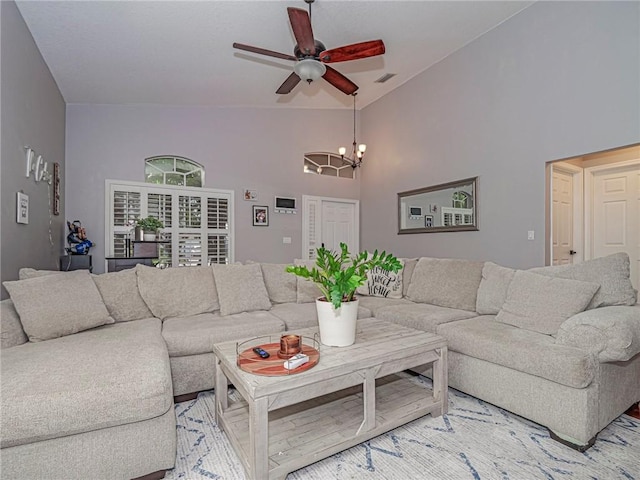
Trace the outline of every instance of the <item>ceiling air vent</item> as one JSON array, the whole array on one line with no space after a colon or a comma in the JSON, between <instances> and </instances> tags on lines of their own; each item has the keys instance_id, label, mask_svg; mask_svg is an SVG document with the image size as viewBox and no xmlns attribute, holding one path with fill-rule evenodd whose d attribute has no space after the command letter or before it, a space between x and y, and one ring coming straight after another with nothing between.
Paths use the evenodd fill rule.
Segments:
<instances>
[{"instance_id":1,"label":"ceiling air vent","mask_svg":"<svg viewBox=\"0 0 640 480\"><path fill-rule=\"evenodd\" d=\"M375 81L374 83L384 83L395 76L397 74L393 73L386 73Z\"/></svg>"}]
</instances>

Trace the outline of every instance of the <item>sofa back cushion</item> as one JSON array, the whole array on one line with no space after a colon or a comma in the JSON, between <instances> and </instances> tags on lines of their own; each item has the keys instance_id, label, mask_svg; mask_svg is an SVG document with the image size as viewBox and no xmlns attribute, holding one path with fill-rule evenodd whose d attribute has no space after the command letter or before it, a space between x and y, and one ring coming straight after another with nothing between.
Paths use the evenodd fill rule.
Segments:
<instances>
[{"instance_id":1,"label":"sofa back cushion","mask_svg":"<svg viewBox=\"0 0 640 480\"><path fill-rule=\"evenodd\" d=\"M62 273L61 271L43 270L39 270L31 268L26 267L19 270L19 280L22 280L44 276L58 274Z\"/></svg>"},{"instance_id":2,"label":"sofa back cushion","mask_svg":"<svg viewBox=\"0 0 640 480\"><path fill-rule=\"evenodd\" d=\"M515 273L514 269L500 266L492 262L485 262L482 272L482 279L478 289L476 305L476 313L483 315L496 315L502 308L506 299L508 288L512 280Z\"/></svg>"},{"instance_id":3,"label":"sofa back cushion","mask_svg":"<svg viewBox=\"0 0 640 480\"><path fill-rule=\"evenodd\" d=\"M219 297L220 315L228 315L259 310L269 310L271 305L262 274L261 266L257 264L249 264L245 265L213 265L213 274L215 279Z\"/></svg>"},{"instance_id":4,"label":"sofa back cushion","mask_svg":"<svg viewBox=\"0 0 640 480\"><path fill-rule=\"evenodd\" d=\"M360 295L365 295L399 299L403 297L403 279L404 261L400 258L399 260L403 268L396 272L385 270L379 267L375 267L371 270L367 272L367 278L364 284L356 289L356 293Z\"/></svg>"},{"instance_id":5,"label":"sofa back cushion","mask_svg":"<svg viewBox=\"0 0 640 480\"><path fill-rule=\"evenodd\" d=\"M141 296L155 317L163 319L170 317L194 315L213 311L219 309L218 297L211 266L183 267L174 267L161 269L138 264L135 269L138 279L138 285Z\"/></svg>"},{"instance_id":6,"label":"sofa back cushion","mask_svg":"<svg viewBox=\"0 0 640 480\"><path fill-rule=\"evenodd\" d=\"M24 331L18 314L14 307L13 302L9 299L0 301L0 338L1 342L0 347L3 349L23 344L27 342L28 338Z\"/></svg>"},{"instance_id":7,"label":"sofa back cushion","mask_svg":"<svg viewBox=\"0 0 640 480\"><path fill-rule=\"evenodd\" d=\"M280 264L260 263L265 286L269 296L270 301L275 304L284 303L296 303L297 299L297 283L296 276L285 271L288 264Z\"/></svg>"},{"instance_id":8,"label":"sofa back cushion","mask_svg":"<svg viewBox=\"0 0 640 480\"><path fill-rule=\"evenodd\" d=\"M578 264L533 268L528 271L543 275L576 280L600 284L600 288L586 309L590 309L604 306L633 305L637 302L637 291L633 288L630 278L630 261L627 253L622 252L590 260Z\"/></svg>"},{"instance_id":9,"label":"sofa back cushion","mask_svg":"<svg viewBox=\"0 0 640 480\"><path fill-rule=\"evenodd\" d=\"M138 278L134 269L128 269L118 272L111 272L92 276L93 280L97 287L110 314L116 322L122 322L152 317L153 315L144 301L139 292L138 283Z\"/></svg>"},{"instance_id":10,"label":"sofa back cushion","mask_svg":"<svg viewBox=\"0 0 640 480\"><path fill-rule=\"evenodd\" d=\"M402 291L403 297L407 297L407 293L412 277L414 271L419 259L417 258L403 258L404 266L402 271L403 273L403 287Z\"/></svg>"},{"instance_id":11,"label":"sofa back cushion","mask_svg":"<svg viewBox=\"0 0 640 480\"><path fill-rule=\"evenodd\" d=\"M413 273L407 293L407 298L418 303L426 303L446 307L471 311L475 311L478 290L482 277L483 262L479 262L457 259L446 259L421 257L418 262Z\"/></svg>"},{"instance_id":12,"label":"sofa back cushion","mask_svg":"<svg viewBox=\"0 0 640 480\"><path fill-rule=\"evenodd\" d=\"M106 324L114 323L88 270L79 270L16 281L7 281L3 283L10 295L26 334L32 342L47 340L72 334Z\"/></svg>"},{"instance_id":13,"label":"sofa back cushion","mask_svg":"<svg viewBox=\"0 0 640 480\"><path fill-rule=\"evenodd\" d=\"M307 303L314 302L319 297L323 296L322 292L315 283L308 279L296 276L297 282L297 303ZM314 260L303 260L297 259L294 261L295 265L307 266L310 270L317 265Z\"/></svg>"},{"instance_id":14,"label":"sofa back cushion","mask_svg":"<svg viewBox=\"0 0 640 480\"><path fill-rule=\"evenodd\" d=\"M598 284L535 274L528 271L516 271L508 288L507 296L504 304L495 320L521 328L549 335L555 335L563 322L570 317L585 310L600 287Z\"/></svg>"}]
</instances>

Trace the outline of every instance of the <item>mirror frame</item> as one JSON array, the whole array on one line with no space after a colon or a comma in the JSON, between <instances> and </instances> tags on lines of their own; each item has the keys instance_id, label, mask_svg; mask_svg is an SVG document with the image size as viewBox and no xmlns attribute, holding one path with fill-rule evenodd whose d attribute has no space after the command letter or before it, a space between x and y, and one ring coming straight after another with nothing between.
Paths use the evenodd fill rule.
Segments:
<instances>
[{"instance_id":1,"label":"mirror frame","mask_svg":"<svg viewBox=\"0 0 640 480\"><path fill-rule=\"evenodd\" d=\"M397 194L398 202L398 234L431 233L446 232L469 231L479 231L478 220L478 176L465 179L427 187L401 192ZM468 185L472 184L473 192L473 224L469 225L445 226L429 227L407 228L402 228L402 209L401 207L403 199L409 197L426 193L439 191Z\"/></svg>"}]
</instances>

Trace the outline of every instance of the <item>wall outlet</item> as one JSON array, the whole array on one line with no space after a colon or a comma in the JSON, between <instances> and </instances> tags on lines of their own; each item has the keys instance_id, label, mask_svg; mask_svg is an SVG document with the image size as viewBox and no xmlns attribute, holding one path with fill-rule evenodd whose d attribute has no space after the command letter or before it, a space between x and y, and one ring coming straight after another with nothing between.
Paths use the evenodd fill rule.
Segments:
<instances>
[{"instance_id":1,"label":"wall outlet","mask_svg":"<svg viewBox=\"0 0 640 480\"><path fill-rule=\"evenodd\" d=\"M527 239L530 240L534 240L535 238L535 232L533 230L529 230L527 234Z\"/></svg>"},{"instance_id":2,"label":"wall outlet","mask_svg":"<svg viewBox=\"0 0 640 480\"><path fill-rule=\"evenodd\" d=\"M283 244L291 244L291 239L292 241L291 237L283 237Z\"/></svg>"}]
</instances>

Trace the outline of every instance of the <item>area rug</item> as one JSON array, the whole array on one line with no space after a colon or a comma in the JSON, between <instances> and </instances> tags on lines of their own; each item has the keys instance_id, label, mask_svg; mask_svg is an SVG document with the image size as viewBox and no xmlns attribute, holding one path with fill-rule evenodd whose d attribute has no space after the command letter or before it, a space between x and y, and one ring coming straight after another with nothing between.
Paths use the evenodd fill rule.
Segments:
<instances>
[{"instance_id":1,"label":"area rug","mask_svg":"<svg viewBox=\"0 0 640 480\"><path fill-rule=\"evenodd\" d=\"M449 389L449 413L436 419L428 415L380 436L289 474L287 480L369 479L374 480L426 480L430 479L457 480L498 480L561 479L640 480L640 421L623 414L599 434L595 445L582 454L551 440L546 428L453 389ZM197 400L176 404L178 450L175 469L166 472L166 480L191 479L245 480L246 476L231 445L214 422L214 391L199 394ZM430 379L413 376L412 380L430 386Z\"/></svg>"}]
</instances>

